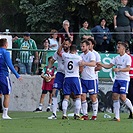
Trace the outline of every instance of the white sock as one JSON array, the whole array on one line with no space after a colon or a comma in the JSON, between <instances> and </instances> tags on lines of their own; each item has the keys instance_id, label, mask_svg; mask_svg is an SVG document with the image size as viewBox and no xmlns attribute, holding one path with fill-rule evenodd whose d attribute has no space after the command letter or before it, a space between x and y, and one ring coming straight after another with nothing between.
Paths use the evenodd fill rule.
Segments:
<instances>
[{"instance_id":1,"label":"white sock","mask_svg":"<svg viewBox=\"0 0 133 133\"><path fill-rule=\"evenodd\" d=\"M97 116L98 110L98 98L96 101L92 103L93 115L93 116Z\"/></svg>"},{"instance_id":2,"label":"white sock","mask_svg":"<svg viewBox=\"0 0 133 133\"><path fill-rule=\"evenodd\" d=\"M4 108L3 111L3 115L6 116L7 116L8 112L8 108Z\"/></svg>"},{"instance_id":3,"label":"white sock","mask_svg":"<svg viewBox=\"0 0 133 133\"><path fill-rule=\"evenodd\" d=\"M118 100L113 100L113 106L114 110L115 118L120 119L120 110L119 112L120 106L120 101Z\"/></svg>"},{"instance_id":4,"label":"white sock","mask_svg":"<svg viewBox=\"0 0 133 133\"><path fill-rule=\"evenodd\" d=\"M87 112L88 106L86 99L85 101L82 101L82 109L83 115L88 115L88 110Z\"/></svg>"},{"instance_id":5,"label":"white sock","mask_svg":"<svg viewBox=\"0 0 133 133\"><path fill-rule=\"evenodd\" d=\"M66 116L67 109L68 105L68 100L66 99L64 99L62 103L63 115Z\"/></svg>"},{"instance_id":6,"label":"white sock","mask_svg":"<svg viewBox=\"0 0 133 133\"><path fill-rule=\"evenodd\" d=\"M131 102L127 97L126 100L124 102L128 108L129 108L132 113L133 113L133 107Z\"/></svg>"},{"instance_id":7,"label":"white sock","mask_svg":"<svg viewBox=\"0 0 133 133\"><path fill-rule=\"evenodd\" d=\"M41 110L42 110L42 105L44 104L40 103L38 108Z\"/></svg>"},{"instance_id":8,"label":"white sock","mask_svg":"<svg viewBox=\"0 0 133 133\"><path fill-rule=\"evenodd\" d=\"M77 98L75 102L76 114L79 115L80 114L81 104L81 99L79 98Z\"/></svg>"},{"instance_id":9,"label":"white sock","mask_svg":"<svg viewBox=\"0 0 133 133\"><path fill-rule=\"evenodd\" d=\"M52 97L52 110L55 115L56 115L57 107L57 97Z\"/></svg>"}]
</instances>

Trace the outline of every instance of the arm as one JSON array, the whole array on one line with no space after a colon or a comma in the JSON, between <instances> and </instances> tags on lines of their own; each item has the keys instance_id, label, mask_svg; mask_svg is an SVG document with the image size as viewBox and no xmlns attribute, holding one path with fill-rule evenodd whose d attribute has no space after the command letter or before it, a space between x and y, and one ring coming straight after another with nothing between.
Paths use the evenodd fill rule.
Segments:
<instances>
[{"instance_id":1,"label":"arm","mask_svg":"<svg viewBox=\"0 0 133 133\"><path fill-rule=\"evenodd\" d=\"M113 67L115 65L111 63L109 64L104 64L100 63L97 65L99 65L105 68L109 69Z\"/></svg>"},{"instance_id":2,"label":"arm","mask_svg":"<svg viewBox=\"0 0 133 133\"><path fill-rule=\"evenodd\" d=\"M125 15L131 20L133 20L133 16L132 16L127 12L125 12Z\"/></svg>"},{"instance_id":3,"label":"arm","mask_svg":"<svg viewBox=\"0 0 133 133\"><path fill-rule=\"evenodd\" d=\"M5 60L7 65L10 69L12 72L16 77L17 78L18 78L19 80L20 76L16 71L14 67L10 58L10 53L8 52L6 52L5 56Z\"/></svg>"},{"instance_id":4,"label":"arm","mask_svg":"<svg viewBox=\"0 0 133 133\"><path fill-rule=\"evenodd\" d=\"M116 21L117 15L115 15L114 18L114 28L117 28L117 22Z\"/></svg>"},{"instance_id":5,"label":"arm","mask_svg":"<svg viewBox=\"0 0 133 133\"><path fill-rule=\"evenodd\" d=\"M58 48L57 53L59 56L62 56L61 53L63 46L63 44Z\"/></svg>"},{"instance_id":6,"label":"arm","mask_svg":"<svg viewBox=\"0 0 133 133\"><path fill-rule=\"evenodd\" d=\"M89 62L80 61L79 64L80 67L85 66L95 67L96 66L96 62L92 60L93 61Z\"/></svg>"},{"instance_id":7,"label":"arm","mask_svg":"<svg viewBox=\"0 0 133 133\"><path fill-rule=\"evenodd\" d=\"M102 66L96 64L101 63L99 62L96 63L95 71L100 71L102 68Z\"/></svg>"},{"instance_id":8,"label":"arm","mask_svg":"<svg viewBox=\"0 0 133 133\"><path fill-rule=\"evenodd\" d=\"M125 68L113 68L113 71L116 72L129 72L130 70L130 65L126 65L128 66Z\"/></svg>"}]
</instances>

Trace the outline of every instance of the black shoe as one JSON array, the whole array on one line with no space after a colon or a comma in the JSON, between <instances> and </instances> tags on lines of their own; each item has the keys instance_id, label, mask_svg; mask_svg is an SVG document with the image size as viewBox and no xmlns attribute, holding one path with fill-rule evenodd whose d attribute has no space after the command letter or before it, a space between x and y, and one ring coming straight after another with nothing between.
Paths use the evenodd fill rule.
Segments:
<instances>
[{"instance_id":1,"label":"black shoe","mask_svg":"<svg viewBox=\"0 0 133 133\"><path fill-rule=\"evenodd\" d=\"M68 119L68 117L66 116L62 116L62 119Z\"/></svg>"},{"instance_id":2,"label":"black shoe","mask_svg":"<svg viewBox=\"0 0 133 133\"><path fill-rule=\"evenodd\" d=\"M50 108L48 108L47 107L46 112L50 112Z\"/></svg>"},{"instance_id":3,"label":"black shoe","mask_svg":"<svg viewBox=\"0 0 133 133\"><path fill-rule=\"evenodd\" d=\"M32 112L42 112L42 109L37 108L37 109Z\"/></svg>"}]
</instances>

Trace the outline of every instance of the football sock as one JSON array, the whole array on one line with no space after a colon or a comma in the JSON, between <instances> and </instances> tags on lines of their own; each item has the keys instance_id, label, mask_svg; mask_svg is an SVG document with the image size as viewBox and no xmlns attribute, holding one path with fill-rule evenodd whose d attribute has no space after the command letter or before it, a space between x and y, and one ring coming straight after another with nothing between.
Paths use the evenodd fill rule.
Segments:
<instances>
[{"instance_id":1,"label":"football sock","mask_svg":"<svg viewBox=\"0 0 133 133\"><path fill-rule=\"evenodd\" d=\"M68 105L68 100L66 99L64 99L62 103L63 115L66 116L67 109Z\"/></svg>"},{"instance_id":2,"label":"football sock","mask_svg":"<svg viewBox=\"0 0 133 133\"><path fill-rule=\"evenodd\" d=\"M81 99L79 98L77 98L75 102L76 114L79 115L80 114L81 104Z\"/></svg>"},{"instance_id":3,"label":"football sock","mask_svg":"<svg viewBox=\"0 0 133 133\"><path fill-rule=\"evenodd\" d=\"M131 102L127 97L126 100L124 102L126 105L131 111L133 114L133 107Z\"/></svg>"},{"instance_id":4,"label":"football sock","mask_svg":"<svg viewBox=\"0 0 133 133\"><path fill-rule=\"evenodd\" d=\"M87 108L88 110L88 105L86 100L84 101L82 101L82 106L81 104L83 115L87 115L88 113Z\"/></svg>"},{"instance_id":5,"label":"football sock","mask_svg":"<svg viewBox=\"0 0 133 133\"><path fill-rule=\"evenodd\" d=\"M119 108L120 110L120 104L119 100L113 100L113 106L114 110L115 118L120 119L120 113Z\"/></svg>"},{"instance_id":6,"label":"football sock","mask_svg":"<svg viewBox=\"0 0 133 133\"><path fill-rule=\"evenodd\" d=\"M48 104L47 108L49 108L50 110L51 104Z\"/></svg>"},{"instance_id":7,"label":"football sock","mask_svg":"<svg viewBox=\"0 0 133 133\"><path fill-rule=\"evenodd\" d=\"M97 116L98 108L98 98L96 101L92 103L93 115L93 116Z\"/></svg>"},{"instance_id":8,"label":"football sock","mask_svg":"<svg viewBox=\"0 0 133 133\"><path fill-rule=\"evenodd\" d=\"M56 115L57 107L57 97L52 97L52 110L55 115Z\"/></svg>"},{"instance_id":9,"label":"football sock","mask_svg":"<svg viewBox=\"0 0 133 133\"><path fill-rule=\"evenodd\" d=\"M2 110L2 98L0 96L0 110Z\"/></svg>"},{"instance_id":10,"label":"football sock","mask_svg":"<svg viewBox=\"0 0 133 133\"><path fill-rule=\"evenodd\" d=\"M3 113L4 116L7 116L8 110L8 108L4 108Z\"/></svg>"},{"instance_id":11,"label":"football sock","mask_svg":"<svg viewBox=\"0 0 133 133\"><path fill-rule=\"evenodd\" d=\"M38 108L41 110L42 110L42 105L44 104L40 103Z\"/></svg>"},{"instance_id":12,"label":"football sock","mask_svg":"<svg viewBox=\"0 0 133 133\"><path fill-rule=\"evenodd\" d=\"M74 100L74 114L76 114L76 100Z\"/></svg>"}]
</instances>

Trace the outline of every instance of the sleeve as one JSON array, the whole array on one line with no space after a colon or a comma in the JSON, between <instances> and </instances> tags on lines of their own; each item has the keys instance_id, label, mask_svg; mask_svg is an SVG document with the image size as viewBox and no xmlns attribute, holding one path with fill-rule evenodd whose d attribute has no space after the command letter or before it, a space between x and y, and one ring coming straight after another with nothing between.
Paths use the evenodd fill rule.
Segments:
<instances>
[{"instance_id":1,"label":"sleeve","mask_svg":"<svg viewBox=\"0 0 133 133\"><path fill-rule=\"evenodd\" d=\"M57 60L57 52L55 52L53 56L53 59L56 60Z\"/></svg>"},{"instance_id":2,"label":"sleeve","mask_svg":"<svg viewBox=\"0 0 133 133\"><path fill-rule=\"evenodd\" d=\"M90 57L90 61L96 61L96 58L93 52L92 54L91 52Z\"/></svg>"},{"instance_id":3,"label":"sleeve","mask_svg":"<svg viewBox=\"0 0 133 133\"><path fill-rule=\"evenodd\" d=\"M97 53L96 58L96 62L101 62L101 57L99 53Z\"/></svg>"},{"instance_id":4,"label":"sleeve","mask_svg":"<svg viewBox=\"0 0 133 133\"><path fill-rule=\"evenodd\" d=\"M32 41L32 45L33 49L37 49L37 46L35 41L33 39Z\"/></svg>"},{"instance_id":5,"label":"sleeve","mask_svg":"<svg viewBox=\"0 0 133 133\"><path fill-rule=\"evenodd\" d=\"M110 63L114 65L116 64L116 58L113 58Z\"/></svg>"},{"instance_id":6,"label":"sleeve","mask_svg":"<svg viewBox=\"0 0 133 133\"><path fill-rule=\"evenodd\" d=\"M44 70L43 68L42 73L45 73L46 71L46 67L44 67Z\"/></svg>"},{"instance_id":7,"label":"sleeve","mask_svg":"<svg viewBox=\"0 0 133 133\"><path fill-rule=\"evenodd\" d=\"M132 60L130 56L127 58L127 60L126 65L129 66L131 66Z\"/></svg>"},{"instance_id":8,"label":"sleeve","mask_svg":"<svg viewBox=\"0 0 133 133\"><path fill-rule=\"evenodd\" d=\"M7 65L15 76L17 77L15 78L19 78L20 76L15 69L13 65L10 57L10 53L8 52L6 52L5 55L5 60Z\"/></svg>"}]
</instances>

